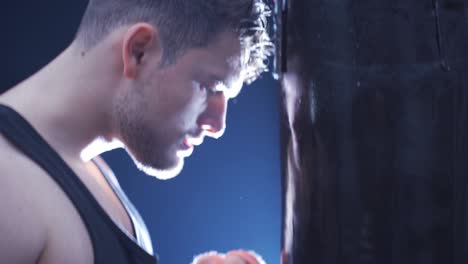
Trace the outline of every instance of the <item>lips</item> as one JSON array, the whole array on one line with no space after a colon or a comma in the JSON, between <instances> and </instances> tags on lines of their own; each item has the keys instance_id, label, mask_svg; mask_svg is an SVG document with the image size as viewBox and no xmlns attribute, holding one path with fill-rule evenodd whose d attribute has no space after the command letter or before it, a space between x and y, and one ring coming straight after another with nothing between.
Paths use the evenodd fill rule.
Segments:
<instances>
[{"instance_id":1,"label":"lips","mask_svg":"<svg viewBox=\"0 0 468 264\"><path fill-rule=\"evenodd\" d=\"M185 144L189 146L197 146L203 143L204 137L202 136L195 136L193 137L187 136L184 141L184 145Z\"/></svg>"},{"instance_id":2,"label":"lips","mask_svg":"<svg viewBox=\"0 0 468 264\"><path fill-rule=\"evenodd\" d=\"M188 134L180 144L180 148L178 152L177 153L178 156L183 157L187 157L191 155L194 149L194 146L198 146L198 145L202 144L204 137L203 135L194 137L192 137L189 135Z\"/></svg>"},{"instance_id":3,"label":"lips","mask_svg":"<svg viewBox=\"0 0 468 264\"><path fill-rule=\"evenodd\" d=\"M190 142L187 138L185 139L184 139L182 144L183 146L184 147L188 149L191 148L192 148L195 146L191 143Z\"/></svg>"}]
</instances>

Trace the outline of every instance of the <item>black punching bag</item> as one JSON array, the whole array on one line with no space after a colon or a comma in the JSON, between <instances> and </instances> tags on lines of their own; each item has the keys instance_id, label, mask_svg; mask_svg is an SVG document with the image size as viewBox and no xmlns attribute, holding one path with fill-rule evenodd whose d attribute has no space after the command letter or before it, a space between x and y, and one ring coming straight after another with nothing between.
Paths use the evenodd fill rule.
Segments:
<instances>
[{"instance_id":1,"label":"black punching bag","mask_svg":"<svg viewBox=\"0 0 468 264\"><path fill-rule=\"evenodd\" d=\"M284 62L282 67L283 105L282 138L283 168L283 264L468 264L468 192L467 188L468 168L468 0L292 0L277 2L283 41L278 53Z\"/></svg>"}]
</instances>

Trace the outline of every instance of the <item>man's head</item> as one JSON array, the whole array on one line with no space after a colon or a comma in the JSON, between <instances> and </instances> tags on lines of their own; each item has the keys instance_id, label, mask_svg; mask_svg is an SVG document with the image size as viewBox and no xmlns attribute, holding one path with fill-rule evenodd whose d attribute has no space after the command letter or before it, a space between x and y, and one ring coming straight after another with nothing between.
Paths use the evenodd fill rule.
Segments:
<instances>
[{"instance_id":1,"label":"man's head","mask_svg":"<svg viewBox=\"0 0 468 264\"><path fill-rule=\"evenodd\" d=\"M83 19L75 41L85 53L97 46L112 32L122 32L119 36L121 45L117 55L121 65L121 74L112 103L113 107L114 136L122 141L141 169L149 174L164 178L169 178L178 174L183 165L183 158L191 154L194 145L200 144L204 136L220 137L224 131L227 100L238 94L244 82L253 82L266 68L265 62L273 48L266 31L266 18L268 10L262 0L91 0Z\"/></svg>"}]
</instances>

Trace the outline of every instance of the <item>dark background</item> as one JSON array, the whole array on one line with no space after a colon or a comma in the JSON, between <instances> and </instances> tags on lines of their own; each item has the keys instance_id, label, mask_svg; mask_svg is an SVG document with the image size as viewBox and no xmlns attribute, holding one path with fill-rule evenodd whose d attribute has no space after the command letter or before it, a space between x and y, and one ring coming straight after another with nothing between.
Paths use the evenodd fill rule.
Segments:
<instances>
[{"instance_id":1,"label":"dark background","mask_svg":"<svg viewBox=\"0 0 468 264\"><path fill-rule=\"evenodd\" d=\"M287 149L285 161L297 161L288 163L289 169L285 171L285 189L291 190L294 201L294 209L293 230L284 229L288 263L302 264L468 264L468 53L468 2L464 0L423 0L419 1L397 0L289 0L285 22L287 31L286 52L283 57L287 58L285 84L291 75L295 77L288 90L304 94L296 103L297 110L288 113L295 118L291 129L286 127L283 149ZM284 99L292 99L293 92L287 92Z\"/></svg>"},{"instance_id":2,"label":"dark background","mask_svg":"<svg viewBox=\"0 0 468 264\"><path fill-rule=\"evenodd\" d=\"M237 248L245 248L254 250L261 254L268 263L279 263L281 200L279 162L279 89L271 74L265 74L260 80L249 86L244 87L243 92L229 104L226 134L219 140L207 140L186 162L185 168L181 175L171 181L161 181L145 176L137 170L125 152L120 150L107 153L103 156L110 164L120 181L122 186L141 213L150 231L155 251L159 254L161 262L170 264L189 263L194 255L210 250L225 251ZM87 1L33 1L4 2L0 8L0 21L2 25L0 47L1 56L0 71L0 94L40 69L60 53L71 42L76 30Z\"/></svg>"}]
</instances>

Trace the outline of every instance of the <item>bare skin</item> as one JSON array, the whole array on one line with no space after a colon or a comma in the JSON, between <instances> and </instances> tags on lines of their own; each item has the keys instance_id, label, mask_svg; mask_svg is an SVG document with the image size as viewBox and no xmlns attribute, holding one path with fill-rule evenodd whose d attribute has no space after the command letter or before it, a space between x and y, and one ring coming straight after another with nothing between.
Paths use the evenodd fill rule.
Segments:
<instances>
[{"instance_id":1,"label":"bare skin","mask_svg":"<svg viewBox=\"0 0 468 264\"><path fill-rule=\"evenodd\" d=\"M211 44L204 48L190 50L173 65L160 69L162 51L157 30L148 24L141 23L120 28L112 33L93 49L83 54L75 42L47 66L37 73L0 96L0 103L10 106L24 116L75 172L110 217L126 232L133 235L131 221L123 206L107 184L100 172L89 160L109 150L125 145L137 162L141 162L148 171L166 173L163 178L176 175L183 164L183 160L205 136L217 138L224 132L227 101L239 92L243 82L239 67L241 52L237 36L232 33L223 33ZM3 213L0 219L0 263L93 263L92 245L85 226L71 202L50 176L11 145L0 134L0 198ZM144 94L139 101L124 101L137 109L146 106L140 117L147 136L158 137L154 142L157 153L149 153L139 148L144 142L127 142L132 133L122 129L122 123L115 109L120 99L133 100L136 94ZM225 259L226 263L248 263L237 256ZM136 113L129 109L119 109L132 118ZM210 76L217 76L213 81Z\"/></svg>"}]
</instances>

